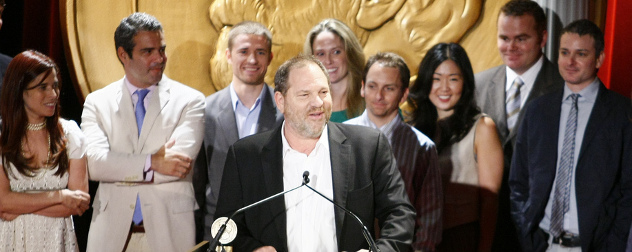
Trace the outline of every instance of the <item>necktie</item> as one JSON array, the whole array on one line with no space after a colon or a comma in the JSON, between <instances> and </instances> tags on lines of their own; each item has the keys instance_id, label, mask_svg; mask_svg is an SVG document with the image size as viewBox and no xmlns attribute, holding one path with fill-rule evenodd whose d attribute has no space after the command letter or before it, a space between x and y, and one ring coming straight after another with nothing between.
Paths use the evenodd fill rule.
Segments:
<instances>
[{"instance_id":1,"label":"necktie","mask_svg":"<svg viewBox=\"0 0 632 252\"><path fill-rule=\"evenodd\" d=\"M521 81L520 77L516 77L506 96L506 109L507 127L510 132L515 128L520 110L521 106L521 98L520 89L524 83Z\"/></svg>"},{"instance_id":2,"label":"necktie","mask_svg":"<svg viewBox=\"0 0 632 252\"><path fill-rule=\"evenodd\" d=\"M135 92L138 96L138 102L136 103L135 112L136 119L138 131L138 135L140 136L141 130L145 115L146 109L145 111L144 100L149 91L148 89L140 89ZM133 216L133 222L137 225L141 223L143 219L141 210L141 206L139 196L137 196L136 203Z\"/></svg>"},{"instance_id":3,"label":"necktie","mask_svg":"<svg viewBox=\"0 0 632 252\"><path fill-rule=\"evenodd\" d=\"M554 237L557 237L563 233L563 223L564 215L569 209L570 188L573 169L575 146L575 141L577 125L577 116L578 112L577 101L580 94L572 94L569 96L572 100L572 104L569 113L565 129L563 144L559 168L556 175L554 201L553 201L550 232Z\"/></svg>"}]
</instances>

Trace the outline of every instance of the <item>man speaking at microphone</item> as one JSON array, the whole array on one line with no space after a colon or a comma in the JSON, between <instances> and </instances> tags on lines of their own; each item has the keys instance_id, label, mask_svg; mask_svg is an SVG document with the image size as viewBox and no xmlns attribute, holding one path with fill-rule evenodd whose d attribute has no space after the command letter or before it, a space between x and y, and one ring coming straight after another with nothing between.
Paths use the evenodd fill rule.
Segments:
<instances>
[{"instance_id":1,"label":"man speaking at microphone","mask_svg":"<svg viewBox=\"0 0 632 252\"><path fill-rule=\"evenodd\" d=\"M309 171L310 186L356 214L373 234L373 222L377 218L380 229L379 238L376 242L381 251L408 251L413 237L415 211L409 200L386 137L376 130L370 128L329 122L332 106L329 78L323 65L311 55L300 55L285 62L278 70L275 77L275 102L285 117L283 124L274 130L247 137L235 143L229 150L221 186L216 216L229 216L238 209L272 195L302 185L304 171ZM304 187L238 214L233 218L237 225L237 237L231 244L236 251L355 251L369 248L362 234L362 228L354 219L319 195Z\"/></svg>"}]
</instances>

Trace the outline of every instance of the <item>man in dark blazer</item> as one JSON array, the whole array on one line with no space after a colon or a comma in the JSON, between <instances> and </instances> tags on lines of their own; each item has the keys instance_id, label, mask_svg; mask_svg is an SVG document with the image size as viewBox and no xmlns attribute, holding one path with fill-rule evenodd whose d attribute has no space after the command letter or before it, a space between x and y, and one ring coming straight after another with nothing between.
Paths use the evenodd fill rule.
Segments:
<instances>
[{"instance_id":1,"label":"man in dark blazer","mask_svg":"<svg viewBox=\"0 0 632 252\"><path fill-rule=\"evenodd\" d=\"M568 251L624 251L629 230L632 210L632 111L630 100L606 88L597 77L597 72L604 59L604 44L603 35L597 26L587 20L579 20L570 24L562 31L558 64L560 72L565 81L564 89L535 99L527 108L525 116L518 133L509 182L511 190L511 214L520 232L519 236L524 251L540 251L564 248Z\"/></svg>"},{"instance_id":2,"label":"man in dark blazer","mask_svg":"<svg viewBox=\"0 0 632 252\"><path fill-rule=\"evenodd\" d=\"M275 77L275 100L278 107L285 115L285 122L274 130L241 139L230 148L225 167L217 212L219 216L228 216L241 207L301 184L303 171L310 170L310 178L318 180L309 184L359 216L373 234L373 222L377 218L380 228L380 237L376 242L381 251L408 251L413 235L415 212L407 197L404 184L397 169L388 141L385 136L372 128L328 122L331 112L330 82L324 66L311 55L302 55L289 60L280 67ZM368 247L356 220L305 187L239 214L234 218L238 228L237 237L233 243L236 251L251 251L258 248L270 251L355 251ZM303 209L305 205L314 206L318 209ZM297 158L305 161L298 165ZM318 188L321 183L330 185ZM313 215L313 220L304 218Z\"/></svg>"},{"instance_id":3,"label":"man in dark blazer","mask_svg":"<svg viewBox=\"0 0 632 252\"><path fill-rule=\"evenodd\" d=\"M278 111L274 102L273 89L263 82L269 64L272 58L271 46L272 40L270 31L260 23L247 21L235 25L229 33L229 40L226 55L233 68L233 77L230 85L206 98L204 141L194 167L194 186L198 203L201 207L196 213L196 241L211 240L210 228L213 221L217 203L225 160L229 146L239 139L252 134L269 130L280 124L284 116Z\"/></svg>"},{"instance_id":4,"label":"man in dark blazer","mask_svg":"<svg viewBox=\"0 0 632 252\"><path fill-rule=\"evenodd\" d=\"M479 107L494 120L503 147L505 170L499 196L499 206L497 227L493 247L493 251L514 251L518 244L516 232L510 220L509 209L509 189L507 183L512 154L518 126L523 118L525 105L534 99L544 94L560 89L563 85L563 81L559 74L557 67L542 54L542 49L546 44L548 36L546 28L546 17L543 10L535 1L514 0L508 2L501 8L498 20L498 33L497 42L500 54L504 64L479 73L475 75L476 91L476 100ZM507 111L506 101L512 94L511 86L517 78L522 82L518 98L518 109L513 111Z\"/></svg>"}]
</instances>

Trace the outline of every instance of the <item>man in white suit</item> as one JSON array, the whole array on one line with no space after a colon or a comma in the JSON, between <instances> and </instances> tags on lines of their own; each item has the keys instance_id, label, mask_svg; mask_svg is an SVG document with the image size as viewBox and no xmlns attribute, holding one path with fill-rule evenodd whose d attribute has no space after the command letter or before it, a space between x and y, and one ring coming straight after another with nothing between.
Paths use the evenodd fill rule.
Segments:
<instances>
[{"instance_id":1,"label":"man in white suit","mask_svg":"<svg viewBox=\"0 0 632 252\"><path fill-rule=\"evenodd\" d=\"M122 79L88 95L85 102L81 126L89 142L87 151L90 180L100 181L93 205L93 216L88 237L87 251L186 251L194 246L194 210L198 208L195 199L189 171L202 142L203 130L204 97L202 93L166 77L163 73L167 58L165 54L165 41L161 24L154 17L144 13L134 13L121 21L115 33L115 44L118 58L124 67L125 75Z\"/></svg>"}]
</instances>

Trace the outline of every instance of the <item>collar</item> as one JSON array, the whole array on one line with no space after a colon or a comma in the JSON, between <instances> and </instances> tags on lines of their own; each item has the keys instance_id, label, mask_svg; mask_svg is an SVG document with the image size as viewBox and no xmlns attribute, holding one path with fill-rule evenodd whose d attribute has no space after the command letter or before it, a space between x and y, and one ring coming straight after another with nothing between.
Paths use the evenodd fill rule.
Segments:
<instances>
[{"instance_id":1,"label":"collar","mask_svg":"<svg viewBox=\"0 0 632 252\"><path fill-rule=\"evenodd\" d=\"M506 67L506 76L507 78L506 83L506 87L505 91L509 91L513 82L516 77L520 77L524 84L524 86L529 86L529 87L533 86L538 75L541 69L544 62L544 55L540 55L542 56L536 61L537 62L521 75L518 75L517 73L507 66Z\"/></svg>"},{"instance_id":2,"label":"collar","mask_svg":"<svg viewBox=\"0 0 632 252\"><path fill-rule=\"evenodd\" d=\"M138 90L142 89L143 88L139 88L130 83L126 76L125 76L123 81L130 94L132 94L132 95ZM160 82L159 82L145 89L149 89L149 91L148 95L152 93L156 88ZM164 79L164 76L163 77Z\"/></svg>"},{"instance_id":3,"label":"collar","mask_svg":"<svg viewBox=\"0 0 632 252\"><path fill-rule=\"evenodd\" d=\"M233 110L234 112L236 108L240 103L243 107L243 104L237 94L235 90L232 81L229 87L229 91L231 98L231 102ZM264 86L261 90L261 91L252 108L249 108L249 110L252 110L257 107L260 103L263 97L264 97L266 86ZM268 85L264 83L263 85Z\"/></svg>"},{"instance_id":4,"label":"collar","mask_svg":"<svg viewBox=\"0 0 632 252\"><path fill-rule=\"evenodd\" d=\"M586 87L579 92L578 94L580 95L579 100L594 103L596 100L600 84L600 81L598 77L596 77L591 84ZM573 93L568 87L566 83L565 82L563 94L563 100L561 101L566 101L571 94L573 94Z\"/></svg>"},{"instance_id":5,"label":"collar","mask_svg":"<svg viewBox=\"0 0 632 252\"><path fill-rule=\"evenodd\" d=\"M326 124L320 137L316 144L315 148L314 148L310 154L315 152L319 150L319 148L325 148L324 151L329 151L328 132L328 124ZM285 119L282 124L281 130L282 142L283 146L282 148L283 158L285 158L286 154L291 151L297 151L293 149L292 149L287 140L284 133L285 125Z\"/></svg>"}]
</instances>

